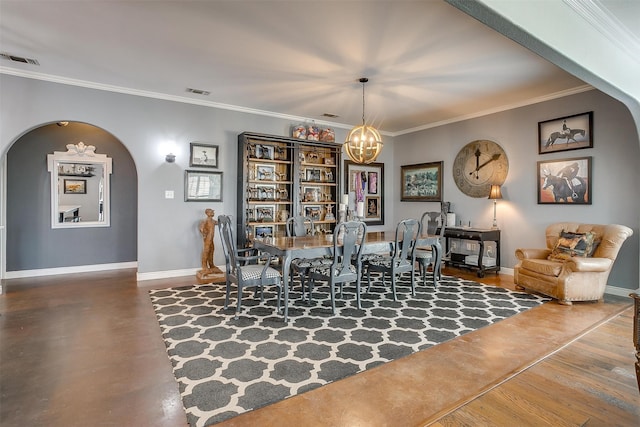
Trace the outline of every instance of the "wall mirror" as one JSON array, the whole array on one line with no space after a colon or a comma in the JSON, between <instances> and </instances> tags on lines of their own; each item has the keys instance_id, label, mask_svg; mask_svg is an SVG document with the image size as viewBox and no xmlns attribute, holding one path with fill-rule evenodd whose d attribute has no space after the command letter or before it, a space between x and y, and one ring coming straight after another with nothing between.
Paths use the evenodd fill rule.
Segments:
<instances>
[{"instance_id":1,"label":"wall mirror","mask_svg":"<svg viewBox=\"0 0 640 427\"><path fill-rule=\"evenodd\" d=\"M95 146L79 143L77 144L67 144L67 152L57 152L47 155L48 170L51 174L51 214L52 228L101 227L110 227L110 198L109 183L112 170L112 159L103 154L95 154Z\"/></svg>"}]
</instances>

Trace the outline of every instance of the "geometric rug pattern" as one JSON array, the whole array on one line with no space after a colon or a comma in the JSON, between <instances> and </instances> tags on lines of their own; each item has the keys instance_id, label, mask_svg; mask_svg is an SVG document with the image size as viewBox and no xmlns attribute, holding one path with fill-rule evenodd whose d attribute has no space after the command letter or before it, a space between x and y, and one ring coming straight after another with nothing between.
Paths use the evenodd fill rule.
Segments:
<instances>
[{"instance_id":1,"label":"geometric rug pattern","mask_svg":"<svg viewBox=\"0 0 640 427\"><path fill-rule=\"evenodd\" d=\"M389 287L382 284L380 276L372 274L372 289L367 294L365 282L361 296L362 309L357 309L354 290L355 286L345 285L342 297L336 296L337 315L331 314L328 286L316 285L313 302L302 301L299 282L294 281L290 295L289 320L285 325L282 315L276 312L276 293L265 289L264 302L250 291L245 292L240 317L234 320L236 295L233 291L229 308L224 310L225 284L204 284L149 291L150 296L179 388L189 424L194 427L211 425L248 411L262 407L436 345L517 314L548 301L545 297L494 287L452 277L444 276L435 290L431 285L424 286L416 277L416 297L411 297L409 276L405 275L397 282L398 301L394 303Z\"/></svg>"}]
</instances>

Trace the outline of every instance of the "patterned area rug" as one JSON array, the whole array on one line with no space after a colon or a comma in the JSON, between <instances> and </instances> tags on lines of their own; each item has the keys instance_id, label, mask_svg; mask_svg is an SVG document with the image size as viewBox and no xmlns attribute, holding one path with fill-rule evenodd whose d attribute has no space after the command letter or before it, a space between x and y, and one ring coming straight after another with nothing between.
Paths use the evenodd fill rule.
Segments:
<instances>
[{"instance_id":1,"label":"patterned area rug","mask_svg":"<svg viewBox=\"0 0 640 427\"><path fill-rule=\"evenodd\" d=\"M332 317L328 287L315 287L313 304L301 301L299 282L294 283L290 298L289 321L286 325L275 309L275 292L265 291L263 303L249 291L245 293L240 317L235 321L235 305L223 309L225 284L208 284L149 291L178 384L189 423L193 426L206 426L307 391L452 339L544 303L546 298L444 276L436 291L430 286L417 285L415 298L410 294L409 275L399 281L397 302L393 301L389 286L383 286L378 275L370 293L362 293L362 311L356 308L354 286L345 286L342 298L336 297L337 315ZM235 304L235 292L230 303Z\"/></svg>"}]
</instances>

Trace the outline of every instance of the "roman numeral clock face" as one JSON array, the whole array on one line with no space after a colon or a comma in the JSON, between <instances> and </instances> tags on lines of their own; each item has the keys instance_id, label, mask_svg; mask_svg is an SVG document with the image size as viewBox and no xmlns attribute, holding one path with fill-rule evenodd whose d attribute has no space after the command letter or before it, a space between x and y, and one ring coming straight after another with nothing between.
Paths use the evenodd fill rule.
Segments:
<instances>
[{"instance_id":1,"label":"roman numeral clock face","mask_svg":"<svg viewBox=\"0 0 640 427\"><path fill-rule=\"evenodd\" d=\"M453 175L455 183L462 192L468 196L477 198L484 197L488 197L491 185L502 185L507 177L508 169L508 160L505 152L500 145L492 141L486 140L478 140L470 143L463 147L457 155L454 161L453 168Z\"/></svg>"}]
</instances>

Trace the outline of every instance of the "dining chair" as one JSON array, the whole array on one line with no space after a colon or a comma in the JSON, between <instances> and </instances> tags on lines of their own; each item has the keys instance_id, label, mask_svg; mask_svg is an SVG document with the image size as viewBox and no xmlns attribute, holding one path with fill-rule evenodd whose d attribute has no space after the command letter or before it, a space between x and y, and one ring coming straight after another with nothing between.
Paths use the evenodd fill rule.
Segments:
<instances>
[{"instance_id":1,"label":"dining chair","mask_svg":"<svg viewBox=\"0 0 640 427\"><path fill-rule=\"evenodd\" d=\"M335 287L339 284L341 298L344 283L356 282L356 295L357 307L361 310L360 293L362 266L362 254L366 237L366 224L361 221L340 222L335 228L333 235L332 262L328 265L315 265L310 267L308 275L309 299L310 305L313 297L313 288L316 281L324 281L328 283L330 289L332 314L336 315L335 298Z\"/></svg>"},{"instance_id":2,"label":"dining chair","mask_svg":"<svg viewBox=\"0 0 640 427\"><path fill-rule=\"evenodd\" d=\"M233 224L231 218L226 215L219 215L218 224L226 265L226 294L224 308L228 308L232 283L237 286L237 302L235 320L240 314L243 288L250 287L260 288L261 294L261 301L265 301L263 291L265 286L274 286L278 288L277 309L279 313L282 294L282 274L270 265L273 256L269 254L260 254L254 249L238 249L233 233ZM284 321L287 322L288 292L284 293ZM265 264L258 264L258 260L265 260Z\"/></svg>"},{"instance_id":3,"label":"dining chair","mask_svg":"<svg viewBox=\"0 0 640 427\"><path fill-rule=\"evenodd\" d=\"M441 279L441 266L442 250L441 241L444 235L445 228L444 223L445 215L439 211L427 211L422 214L420 221L422 226L421 231L422 234L439 236L437 243L429 247L416 247L415 252L415 259L419 266L419 271L422 276L423 282L426 286L426 276L429 265L432 265L433 281L434 288L436 288L439 279Z\"/></svg>"},{"instance_id":4,"label":"dining chair","mask_svg":"<svg viewBox=\"0 0 640 427\"><path fill-rule=\"evenodd\" d=\"M414 275L416 238L421 234L421 223L415 219L406 219L399 222L396 228L395 239L393 247L388 255L380 255L368 259L365 263L365 268L367 272L368 293L371 287L371 281L370 274L372 271L377 272L381 272L383 277L383 282L385 282L388 273L391 277L393 300L397 302L396 285L396 276L406 272L411 272L411 284L412 296L415 296L415 279Z\"/></svg>"},{"instance_id":5,"label":"dining chair","mask_svg":"<svg viewBox=\"0 0 640 427\"><path fill-rule=\"evenodd\" d=\"M326 265L331 264L331 258L321 257L317 258L299 258L292 260L291 264L290 279L290 283L293 283L294 274L298 273L301 284L302 299L305 300L306 280L309 268L314 265ZM314 235L315 231L313 220L307 216L293 216L288 218L286 224L286 233L288 237L310 235Z\"/></svg>"}]
</instances>

